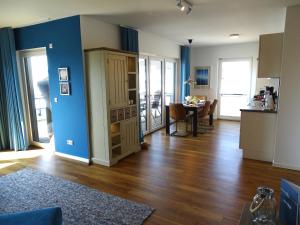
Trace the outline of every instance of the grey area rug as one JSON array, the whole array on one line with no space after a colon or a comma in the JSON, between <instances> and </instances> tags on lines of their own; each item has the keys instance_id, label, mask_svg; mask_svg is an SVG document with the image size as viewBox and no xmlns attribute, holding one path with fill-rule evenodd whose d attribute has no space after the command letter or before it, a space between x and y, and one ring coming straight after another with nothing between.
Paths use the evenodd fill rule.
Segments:
<instances>
[{"instance_id":1,"label":"grey area rug","mask_svg":"<svg viewBox=\"0 0 300 225\"><path fill-rule=\"evenodd\" d=\"M141 225L145 219L150 216L153 211L152 207L130 201L92 189L87 187L58 177L52 176L36 170L26 168L17 172L0 177L0 213L17 212L57 206L62 208L64 225Z\"/></svg>"}]
</instances>

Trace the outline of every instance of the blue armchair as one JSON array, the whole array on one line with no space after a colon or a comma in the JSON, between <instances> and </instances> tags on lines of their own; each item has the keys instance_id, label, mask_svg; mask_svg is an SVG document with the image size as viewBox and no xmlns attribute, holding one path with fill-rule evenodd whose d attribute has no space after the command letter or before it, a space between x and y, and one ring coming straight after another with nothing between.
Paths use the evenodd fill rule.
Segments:
<instances>
[{"instance_id":1,"label":"blue armchair","mask_svg":"<svg viewBox=\"0 0 300 225\"><path fill-rule=\"evenodd\" d=\"M60 208L45 208L47 209L43 209L32 211L16 213L4 214L0 214L0 225L62 225L62 212Z\"/></svg>"}]
</instances>

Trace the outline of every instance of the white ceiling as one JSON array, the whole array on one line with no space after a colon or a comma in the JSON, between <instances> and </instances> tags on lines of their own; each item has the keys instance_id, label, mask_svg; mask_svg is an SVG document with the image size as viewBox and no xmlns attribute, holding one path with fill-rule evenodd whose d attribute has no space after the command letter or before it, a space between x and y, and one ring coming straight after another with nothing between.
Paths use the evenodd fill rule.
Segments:
<instances>
[{"instance_id":1,"label":"white ceiling","mask_svg":"<svg viewBox=\"0 0 300 225\"><path fill-rule=\"evenodd\" d=\"M300 0L189 0L194 5L192 14L188 16L180 12L176 7L176 0L21 0L0 0L0 27L9 26L18 27L43 22L49 19L53 19L82 14L83 15L94 15L105 21L115 24L120 24L130 26L144 31L153 33L177 42L181 44L186 43L187 38L194 38L194 45L210 45L257 41L259 34L281 32L284 30L285 12L285 7L291 5L300 4ZM241 33L241 38L237 40L227 38L230 33Z\"/></svg>"}]
</instances>

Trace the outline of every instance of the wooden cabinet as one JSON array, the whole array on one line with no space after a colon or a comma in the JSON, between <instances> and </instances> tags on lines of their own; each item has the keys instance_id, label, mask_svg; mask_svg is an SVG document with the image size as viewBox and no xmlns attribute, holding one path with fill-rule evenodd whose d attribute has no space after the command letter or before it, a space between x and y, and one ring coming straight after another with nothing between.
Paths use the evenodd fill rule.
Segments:
<instances>
[{"instance_id":1,"label":"wooden cabinet","mask_svg":"<svg viewBox=\"0 0 300 225\"><path fill-rule=\"evenodd\" d=\"M283 33L276 33L274 34L270 34L262 35L260 36L259 49L258 70L258 78L269 78L280 77L281 71L282 62L283 42Z\"/></svg>"},{"instance_id":2,"label":"wooden cabinet","mask_svg":"<svg viewBox=\"0 0 300 225\"><path fill-rule=\"evenodd\" d=\"M94 163L108 166L115 164L121 159L135 152L139 151L140 147L139 138L139 121L137 115L138 108L137 103L138 96L137 95L138 86L137 55L105 49L96 49L85 51L86 63L86 71L89 106L90 135L92 154L92 160Z\"/></svg>"}]
</instances>

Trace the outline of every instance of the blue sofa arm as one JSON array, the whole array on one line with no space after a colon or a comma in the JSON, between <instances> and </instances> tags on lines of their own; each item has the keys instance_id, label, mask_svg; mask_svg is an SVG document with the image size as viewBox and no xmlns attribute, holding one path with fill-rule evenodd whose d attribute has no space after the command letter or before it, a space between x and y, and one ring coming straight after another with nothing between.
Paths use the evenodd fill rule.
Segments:
<instances>
[{"instance_id":1,"label":"blue sofa arm","mask_svg":"<svg viewBox=\"0 0 300 225\"><path fill-rule=\"evenodd\" d=\"M60 208L45 208L47 209L43 209L32 211L16 213L4 214L0 214L0 225L62 225L62 212Z\"/></svg>"}]
</instances>

